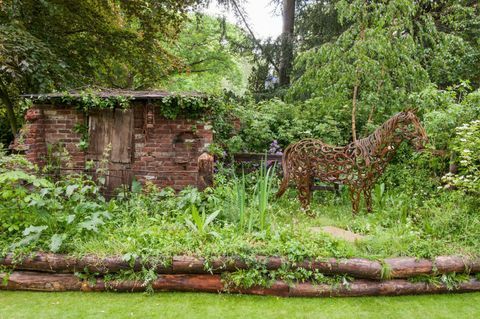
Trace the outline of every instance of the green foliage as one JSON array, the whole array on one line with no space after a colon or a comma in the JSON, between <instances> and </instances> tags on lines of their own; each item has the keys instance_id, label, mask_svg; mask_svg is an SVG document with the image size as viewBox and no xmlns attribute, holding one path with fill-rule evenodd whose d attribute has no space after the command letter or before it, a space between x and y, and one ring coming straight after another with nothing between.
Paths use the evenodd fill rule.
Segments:
<instances>
[{"instance_id":1,"label":"green foliage","mask_svg":"<svg viewBox=\"0 0 480 319\"><path fill-rule=\"evenodd\" d=\"M189 118L208 118L215 115L218 112L222 112L224 105L220 99L214 96L177 94L166 96L159 100L155 100L155 104L159 107L161 115L169 119L174 119L179 116L183 116ZM118 108L125 110L133 106L132 100L131 96L120 94L106 97L99 95L100 91L92 89L87 89L75 93L75 96L69 92L64 92L60 102L74 106L87 114L93 110L115 109ZM83 124L79 124L74 129L77 133L82 134L82 142L81 146L88 147L87 138L88 140L88 127ZM41 95L37 100L40 102L51 99L50 97ZM54 98L53 103L56 103Z\"/></svg>"},{"instance_id":2,"label":"green foliage","mask_svg":"<svg viewBox=\"0 0 480 319\"><path fill-rule=\"evenodd\" d=\"M233 187L235 192L234 206L237 210L236 213L238 217L238 226L241 231L245 231L246 227L246 217L247 219L246 202L247 195L246 191L245 176L244 172L242 170L242 175L241 179L239 178L235 178Z\"/></svg>"},{"instance_id":3,"label":"green foliage","mask_svg":"<svg viewBox=\"0 0 480 319\"><path fill-rule=\"evenodd\" d=\"M223 105L219 99L215 97L199 96L191 96L173 95L164 98L158 102L162 115L170 119L174 119L181 115L190 118L208 118L215 115L217 112L221 112Z\"/></svg>"},{"instance_id":4,"label":"green foliage","mask_svg":"<svg viewBox=\"0 0 480 319\"><path fill-rule=\"evenodd\" d=\"M292 286L298 283L309 282L313 284L327 284L332 286L332 288L342 285L348 288L349 283L352 281L352 278L345 276L326 276L316 270L310 270L303 268L297 268L283 267L274 271L269 271L264 267L259 266L258 268L237 271L232 273L222 273L222 281L227 288L244 288L246 289L254 287L270 287L277 280L281 280Z\"/></svg>"},{"instance_id":5,"label":"green foliage","mask_svg":"<svg viewBox=\"0 0 480 319\"><path fill-rule=\"evenodd\" d=\"M159 2L148 0L121 1L113 0L104 1L92 0L78 2L49 0L45 1L31 0L21 1L7 0L2 2L0 10L0 105L6 108L9 121L14 131L16 117L20 118L18 101L19 93L41 93L90 86L138 89L158 86L159 82L176 70L180 60L169 50L183 25L192 7L205 2L201 0L168 0Z\"/></svg>"},{"instance_id":6,"label":"green foliage","mask_svg":"<svg viewBox=\"0 0 480 319\"><path fill-rule=\"evenodd\" d=\"M450 173L444 176L444 181L448 183L449 186L455 186L468 192L479 194L480 192L480 120L475 120L457 128L457 136L453 143L453 150L458 153L459 170L459 174L455 175Z\"/></svg>"},{"instance_id":7,"label":"green foliage","mask_svg":"<svg viewBox=\"0 0 480 319\"><path fill-rule=\"evenodd\" d=\"M58 61L55 55L47 45L39 39L27 31L19 21L11 21L11 24L2 24L0 27L0 66L1 64L0 78L2 85L2 89L1 94L7 96L11 92L18 92L23 87L28 85L30 89L45 91L52 90L62 78L66 70L66 66ZM4 22L2 14L6 11L1 10L0 13L0 21Z\"/></svg>"},{"instance_id":8,"label":"green foliage","mask_svg":"<svg viewBox=\"0 0 480 319\"><path fill-rule=\"evenodd\" d=\"M413 193L396 189L388 180L375 189L374 214L358 214L353 220L348 196L316 192L310 216L301 211L294 192L288 192L281 200L269 201L278 180L272 178L273 167L232 179L232 172L224 171L224 175L217 175L216 187L200 192L194 188L187 188L177 194L171 189L158 189L150 183L127 195L106 202L99 193L99 187L88 178L81 176L70 176L54 182L21 170L22 160L14 165L14 157L4 156L0 163L8 163L0 174L0 253L38 250L76 254L121 255L127 260L151 258L160 262L174 255L187 254L209 259L218 255L239 257L252 266L250 270L228 274L224 279L227 285L246 287L258 285L267 286L277 279L285 280L291 284L306 281L317 283L348 286L349 278L325 276L317 272L289 267L304 259L364 257L377 260L397 256L412 256L428 258L452 253L476 257L479 248L480 224L476 211L479 203L475 196L433 188L427 195L417 190ZM319 232L311 231L310 226L335 225L364 235L365 239L352 243ZM262 262L255 259L257 255L283 256L289 265L276 271L266 271ZM151 266L140 273L129 272L121 276L135 276L148 283L157 277ZM453 287L463 278L446 276L442 282ZM381 275L388 279L389 269L384 267ZM7 167L18 167L14 171Z\"/></svg>"},{"instance_id":9,"label":"green foliage","mask_svg":"<svg viewBox=\"0 0 480 319\"><path fill-rule=\"evenodd\" d=\"M345 30L347 26L339 23L335 4L337 1L317 1L313 2L307 1L299 1L299 3L305 2L304 6L297 7L295 26L295 32L299 38L297 44L300 48L300 51L304 51L331 41Z\"/></svg>"},{"instance_id":10,"label":"green foliage","mask_svg":"<svg viewBox=\"0 0 480 319\"><path fill-rule=\"evenodd\" d=\"M88 126L85 124L80 124L76 123L73 129L75 133L79 134L81 136L80 141L77 145L79 149L84 151L88 150L89 146L89 137Z\"/></svg>"},{"instance_id":11,"label":"green foliage","mask_svg":"<svg viewBox=\"0 0 480 319\"><path fill-rule=\"evenodd\" d=\"M247 103L246 105L237 107L242 126L240 133L227 139L225 143L231 152L253 151L260 152L265 152L274 139L281 145L285 147L290 143L298 140L302 138L321 138L330 143L335 144L341 144L346 142L348 126L341 122L332 115L331 110L327 104L323 104L319 99L313 99L308 101L301 107L281 101L277 99L267 100L254 105Z\"/></svg>"},{"instance_id":12,"label":"green foliage","mask_svg":"<svg viewBox=\"0 0 480 319\"><path fill-rule=\"evenodd\" d=\"M460 84L450 87L445 90L439 90L432 86L419 93L415 98L415 104L425 110L424 120L425 128L430 139L430 143L435 149L444 150L449 150L451 145L452 139L455 133L455 128L463 124L476 119L480 116L480 90L473 91L468 82L461 82Z\"/></svg>"},{"instance_id":13,"label":"green foliage","mask_svg":"<svg viewBox=\"0 0 480 319\"><path fill-rule=\"evenodd\" d=\"M368 132L372 123L381 123L390 115L403 109L410 104L409 94L422 90L429 83L428 74L417 59L417 46L410 30L413 28L412 21L415 11L415 4L403 1L392 1L387 4L379 2L369 3L358 1L337 1L337 11L340 20L351 25L334 41L301 53L296 59L295 68L298 75L287 95L290 100L302 100L315 99L328 107L329 115L343 123L350 123L352 103L355 87L359 88L359 94L355 98L357 102L357 127L359 132Z\"/></svg>"},{"instance_id":14,"label":"green foliage","mask_svg":"<svg viewBox=\"0 0 480 319\"><path fill-rule=\"evenodd\" d=\"M275 170L275 166L267 168L267 164L266 160L261 162L258 176L258 180L255 188L255 192L254 196L256 200L256 208L258 212L258 228L262 231L267 231L267 212L269 204L269 198L271 194L271 191L273 179L273 174ZM249 230L251 228L253 216L251 213L249 223Z\"/></svg>"},{"instance_id":15,"label":"green foliage","mask_svg":"<svg viewBox=\"0 0 480 319\"><path fill-rule=\"evenodd\" d=\"M166 42L167 51L172 55L177 57L179 61L175 71L165 79L160 82L161 86L170 91L198 91L213 94L219 94L225 91L233 92L238 95L245 95L250 66L248 62L251 52L242 48L248 46L245 42L247 41L243 31L234 25L227 23L224 19L214 18L200 14L190 16L175 41Z\"/></svg>"},{"instance_id":16,"label":"green foliage","mask_svg":"<svg viewBox=\"0 0 480 319\"><path fill-rule=\"evenodd\" d=\"M118 107L122 109L126 109L130 106L130 102L131 98L128 96L119 95L106 97L102 97L96 94L95 90L89 89L80 92L80 97L74 96L65 91L61 99L62 102L68 105L73 105L84 112L87 113L92 110L113 109ZM39 100L48 99L48 96L40 96Z\"/></svg>"},{"instance_id":17,"label":"green foliage","mask_svg":"<svg viewBox=\"0 0 480 319\"><path fill-rule=\"evenodd\" d=\"M219 210L215 211L207 216L205 213L205 207L202 208L202 213L200 214L197 207L192 203L189 209L191 215L191 219L186 219L186 224L192 231L197 233L200 235L210 234L208 235L218 236L218 234L212 231L209 231L209 225L213 222L220 212Z\"/></svg>"},{"instance_id":18,"label":"green foliage","mask_svg":"<svg viewBox=\"0 0 480 319\"><path fill-rule=\"evenodd\" d=\"M151 83L163 75L171 66L173 57L166 53L159 40L175 38L190 6L195 5L199 1L162 1L162 2L138 0L125 2L119 1L100 1L92 0L75 3L68 1L31 1L5 1L0 12L0 21L9 26L15 26L18 31L26 34L17 39L33 38L43 45L57 61L56 65L63 66L64 74L70 83L81 85L95 83L118 87L139 87ZM38 76L49 77L56 72L38 72ZM46 66L45 62L40 61L39 66Z\"/></svg>"},{"instance_id":19,"label":"green foliage","mask_svg":"<svg viewBox=\"0 0 480 319\"><path fill-rule=\"evenodd\" d=\"M11 154L7 156L6 151L0 143L0 173L8 172L14 170L33 171L35 168L35 166L23 156L15 154Z\"/></svg>"},{"instance_id":20,"label":"green foliage","mask_svg":"<svg viewBox=\"0 0 480 319\"><path fill-rule=\"evenodd\" d=\"M50 250L56 252L63 249L74 241L75 236L88 236L89 233L98 232L105 223L111 216L109 212L113 207L105 203L103 198L99 193L99 188L89 179L82 176L66 178L57 182L53 182L21 170L0 170L0 184L1 188L0 197L0 227L1 233L0 238L4 239L10 235L13 240L10 245L11 249L23 248L45 244ZM2 159L2 163L8 162Z\"/></svg>"}]
</instances>

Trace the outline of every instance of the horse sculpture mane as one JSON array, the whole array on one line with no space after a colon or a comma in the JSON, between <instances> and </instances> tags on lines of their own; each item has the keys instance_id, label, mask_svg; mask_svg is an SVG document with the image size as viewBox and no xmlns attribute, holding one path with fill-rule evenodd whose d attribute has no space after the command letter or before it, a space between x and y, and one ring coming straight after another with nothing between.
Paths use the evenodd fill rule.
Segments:
<instances>
[{"instance_id":1,"label":"horse sculpture mane","mask_svg":"<svg viewBox=\"0 0 480 319\"><path fill-rule=\"evenodd\" d=\"M318 139L305 139L289 145L285 150L282 160L284 175L277 197L281 196L287 190L290 179L294 181L299 193L298 197L303 207L308 208L310 203L311 195L311 188L315 179L325 182L343 184L349 186L352 203L352 209L354 213L358 212L361 192L363 191L368 212L372 210L371 195L371 190L378 177L382 174L385 168L394 156L399 145L404 140L413 141L417 149L421 149L427 140L427 136L425 132L413 110L408 110L396 114L384 123L371 134L366 137L353 142L345 146L333 146L325 143Z\"/></svg>"}]
</instances>

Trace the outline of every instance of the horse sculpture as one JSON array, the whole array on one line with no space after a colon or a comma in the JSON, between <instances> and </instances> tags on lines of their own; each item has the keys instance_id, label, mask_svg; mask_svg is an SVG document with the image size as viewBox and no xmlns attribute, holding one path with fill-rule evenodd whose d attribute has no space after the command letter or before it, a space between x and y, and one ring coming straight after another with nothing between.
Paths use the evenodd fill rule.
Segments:
<instances>
[{"instance_id":1,"label":"horse sculpture","mask_svg":"<svg viewBox=\"0 0 480 319\"><path fill-rule=\"evenodd\" d=\"M412 142L417 151L421 150L428 139L425 131L416 115L414 110L406 110L393 116L366 138L360 139L345 146L331 146L317 139L304 139L290 145L286 148L282 158L282 163L284 175L277 197L281 197L288 187L289 181L293 180L297 186L299 199L304 209L308 209L310 204L312 186L315 179L329 183L343 184L349 186L353 214L357 213L359 209L360 197L363 192L368 213L372 211L372 204L371 191L377 179L384 171L387 165L392 159L403 140L408 140Z\"/></svg>"}]
</instances>

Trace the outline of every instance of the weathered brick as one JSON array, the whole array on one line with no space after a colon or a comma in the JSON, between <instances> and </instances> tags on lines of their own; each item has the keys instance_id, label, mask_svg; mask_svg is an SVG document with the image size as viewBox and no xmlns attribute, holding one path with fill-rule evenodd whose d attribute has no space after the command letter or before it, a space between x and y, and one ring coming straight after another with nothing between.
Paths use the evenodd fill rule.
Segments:
<instances>
[{"instance_id":1,"label":"weathered brick","mask_svg":"<svg viewBox=\"0 0 480 319\"><path fill-rule=\"evenodd\" d=\"M201 121L189 120L181 117L174 120L163 118L158 107L144 107L141 102L135 105L132 156L134 162L123 166L128 170L132 170L139 180L143 182L149 180L161 187L171 186L178 190L187 185L196 185L198 178L198 157L212 141L213 137L210 124ZM85 162L86 154L75 145L80 141L81 136L73 131L75 123L84 123L84 117L83 113L67 105L54 106L45 104L34 107L27 111L26 116L27 123L24 128L27 132L24 138L27 158L37 163L42 163L46 153L46 144L63 142L69 152L73 168L83 169ZM146 130L144 110L149 109L154 110L154 117L148 120L155 125ZM190 133L193 137L191 143L186 143L181 139L177 140L179 136L188 137Z\"/></svg>"}]
</instances>

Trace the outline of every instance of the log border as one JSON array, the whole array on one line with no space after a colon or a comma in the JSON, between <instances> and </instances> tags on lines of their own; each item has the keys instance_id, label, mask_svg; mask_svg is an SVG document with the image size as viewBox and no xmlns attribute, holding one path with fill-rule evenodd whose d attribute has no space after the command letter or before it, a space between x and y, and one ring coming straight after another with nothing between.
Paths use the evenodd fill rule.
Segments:
<instances>
[{"instance_id":1,"label":"log border","mask_svg":"<svg viewBox=\"0 0 480 319\"><path fill-rule=\"evenodd\" d=\"M8 267L14 270L54 273L72 273L85 271L102 275L128 270L140 271L142 267L153 268L157 274L217 274L251 268L252 263L238 257L218 257L209 259L192 256L175 256L171 258L161 258L162 262L154 260L142 260L138 258L131 261L125 261L119 256L112 256L103 258L91 255L80 258L59 254L38 252L18 259L14 255L9 254L0 259L0 266ZM468 258L460 256L440 256L433 259L418 259L411 257L405 257L389 258L379 261L360 258L345 259L325 258L320 258L298 262L291 262L284 258L273 256L257 256L253 259L253 263L261 264L268 270L276 270L286 265L295 268L303 268L317 271L326 275L347 275L355 278L376 280L389 279L403 279L423 275L439 275L449 273L480 273L480 258ZM208 270L205 265L209 265Z\"/></svg>"},{"instance_id":2,"label":"log border","mask_svg":"<svg viewBox=\"0 0 480 319\"><path fill-rule=\"evenodd\" d=\"M271 295L285 297L347 297L370 296L390 296L407 295L470 292L480 291L480 281L472 277L468 281L461 283L454 289L448 287L444 284L435 285L422 282L413 282L403 279L396 279L379 281L360 279L355 280L347 285L337 285L302 283L290 286L282 281L276 281L270 287L232 288L226 289L222 283L220 275L212 274L166 274L160 276L150 284L153 291L181 291L218 293L222 292L261 295ZM104 291L127 292L139 292L146 291L146 287L143 282L131 280L119 281L106 281L98 278L95 283L88 283L72 274L58 274L22 271L15 271L10 274L0 274L0 280L6 279L6 285L0 285L0 290L15 290L55 292L68 291L100 292Z\"/></svg>"}]
</instances>

